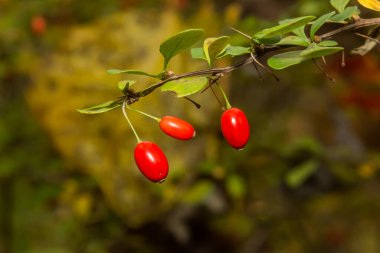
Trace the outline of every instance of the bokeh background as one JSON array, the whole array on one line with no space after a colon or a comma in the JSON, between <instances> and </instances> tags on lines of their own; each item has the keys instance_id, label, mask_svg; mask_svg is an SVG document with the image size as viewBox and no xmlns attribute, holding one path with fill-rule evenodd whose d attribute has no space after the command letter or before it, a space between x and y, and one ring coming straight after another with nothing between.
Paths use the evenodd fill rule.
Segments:
<instances>
[{"instance_id":1,"label":"bokeh background","mask_svg":"<svg viewBox=\"0 0 380 253\"><path fill-rule=\"evenodd\" d=\"M142 138L156 142L167 154L171 168L168 178L164 184L152 184L140 174L133 161L134 137L119 109L100 115L81 115L75 110L118 98L117 81L127 77L107 75L105 70L110 68L135 69L158 72L163 64L157 47L165 38L187 28L204 28L208 36L230 35L235 46L246 43L245 39L230 30L231 25L250 34L281 19L299 15L320 15L331 10L328 1L297 0L245 0L235 1L145 0L100 0L86 1L64 0L0 0L0 253L25 253L181 252L185 253L226 252L251 253L353 252L380 253L380 130L380 63L378 47L365 57L346 55L346 68L340 68L340 57L328 57L325 70L337 80L333 84L310 62L277 73L281 80L277 82L264 72L264 82L260 80L253 67L248 66L224 78L221 84L228 92L232 104L246 111L252 127L251 141L243 151L235 151L225 143L219 130L220 106L209 91L191 97L203 106L198 110L188 101L157 91L136 103L135 107L157 116L176 115L193 123L197 130L197 138L187 142L175 141L162 134L155 122L131 112L130 116ZM177 74L208 67L203 63L192 59L188 52L174 58L170 66ZM345 35L337 39L348 48L361 44L363 39ZM141 89L155 81L148 78L139 78L135 89ZM217 63L223 67L231 63L228 59ZM367 18L375 14L363 12Z\"/></svg>"}]
</instances>

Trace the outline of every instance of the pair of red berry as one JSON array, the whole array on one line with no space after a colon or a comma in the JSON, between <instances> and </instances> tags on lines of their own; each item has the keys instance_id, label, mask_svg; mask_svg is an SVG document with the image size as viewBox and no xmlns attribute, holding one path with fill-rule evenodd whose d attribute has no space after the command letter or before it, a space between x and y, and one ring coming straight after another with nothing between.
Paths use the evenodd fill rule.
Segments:
<instances>
[{"instance_id":1,"label":"pair of red berry","mask_svg":"<svg viewBox=\"0 0 380 253\"><path fill-rule=\"evenodd\" d=\"M153 182L163 182L167 176L169 168L168 161L164 153L159 146L152 142L144 141L138 143L134 151L134 158L137 165L142 174L147 178ZM196 133L192 125L185 121L175 117L171 116L166 116L159 120L159 125L162 131L168 135L174 138L181 140L189 140L195 137Z\"/></svg>"}]
</instances>

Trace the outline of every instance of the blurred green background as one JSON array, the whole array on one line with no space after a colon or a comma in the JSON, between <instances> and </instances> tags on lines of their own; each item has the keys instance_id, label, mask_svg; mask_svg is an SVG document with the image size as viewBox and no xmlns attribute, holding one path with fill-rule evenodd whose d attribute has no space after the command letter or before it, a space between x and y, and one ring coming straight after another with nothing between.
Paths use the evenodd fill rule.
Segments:
<instances>
[{"instance_id":1,"label":"blurred green background","mask_svg":"<svg viewBox=\"0 0 380 253\"><path fill-rule=\"evenodd\" d=\"M105 70L110 68L135 69L158 72L163 63L157 47L165 38L187 28L204 28L208 36L232 35L233 45L245 43L244 39L230 30L231 25L250 34L281 19L299 15L320 15L331 10L328 1L294 0L211 1L169 0L100 0L86 1L64 0L0 0L0 253L25 253L182 252L294 253L303 252L357 252L380 253L380 152L380 61L378 48L365 57L347 56L347 67L340 68L340 57L329 57L326 69L337 81L333 84L309 62L277 73L282 81L276 82L264 73L264 81L260 81L253 67L248 66L224 78L222 84L228 92L232 104L246 111L252 127L251 141L244 151L233 150L224 142L219 127L220 107L210 92L192 96L203 107L198 110L188 101L157 91L136 103L135 107L157 116L176 115L193 123L197 130L197 138L188 142L175 141L162 134L154 122L134 113L130 115L143 139L156 142L167 154L170 164L170 174L164 184L152 184L140 174L133 161L134 138L120 110L98 115L81 115L74 110L114 99L119 96L116 83L124 77L107 75ZM169 65L177 74L208 67L184 52ZM348 48L358 45L364 40L350 37L337 38ZM151 79L139 78L135 88L140 89L152 83ZM219 66L232 64L224 59Z\"/></svg>"}]
</instances>

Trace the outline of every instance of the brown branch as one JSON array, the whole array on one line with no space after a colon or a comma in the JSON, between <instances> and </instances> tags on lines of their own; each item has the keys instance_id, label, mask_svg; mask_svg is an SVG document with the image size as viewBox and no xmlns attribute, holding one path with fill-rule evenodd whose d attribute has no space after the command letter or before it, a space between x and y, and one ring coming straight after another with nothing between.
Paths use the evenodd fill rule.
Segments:
<instances>
[{"instance_id":1,"label":"brown branch","mask_svg":"<svg viewBox=\"0 0 380 253\"><path fill-rule=\"evenodd\" d=\"M373 38L369 36L363 34L357 33L355 33L357 36L365 38L375 42L380 45L380 40L379 40L375 38Z\"/></svg>"},{"instance_id":2,"label":"brown branch","mask_svg":"<svg viewBox=\"0 0 380 253\"><path fill-rule=\"evenodd\" d=\"M196 71L172 76L155 84L152 85L146 89L137 93L135 93L135 96L142 97L147 95L156 89L160 87L166 83L172 81L177 80L188 77L201 76L210 76L210 77L229 73L241 67L252 63L253 59L250 57L245 60L234 65L226 67L220 68L215 68L203 70Z\"/></svg>"},{"instance_id":3,"label":"brown branch","mask_svg":"<svg viewBox=\"0 0 380 253\"><path fill-rule=\"evenodd\" d=\"M370 19L360 19L351 24L345 25L339 28L321 35L318 37L321 39L329 38L338 34L346 31L355 30L361 28L380 24L380 18L372 18Z\"/></svg>"},{"instance_id":4,"label":"brown branch","mask_svg":"<svg viewBox=\"0 0 380 253\"><path fill-rule=\"evenodd\" d=\"M176 75L171 75L167 78L158 82L143 90L138 92L134 92L131 90L126 96L129 105L138 101L140 97L146 96L152 92L166 83L172 81L177 80L188 77L201 76L206 76L212 78L218 78L239 68L252 63L258 63L254 60L270 52L289 48L294 46L265 45L260 44L255 46L253 53L255 57L250 56L244 60L238 63L231 66L220 68L213 68L204 70L200 70ZM318 36L320 40L333 37L341 33L356 30L360 28L372 26L376 25L380 25L380 18L372 18L370 19L359 19L353 23L345 24L338 28Z\"/></svg>"}]
</instances>

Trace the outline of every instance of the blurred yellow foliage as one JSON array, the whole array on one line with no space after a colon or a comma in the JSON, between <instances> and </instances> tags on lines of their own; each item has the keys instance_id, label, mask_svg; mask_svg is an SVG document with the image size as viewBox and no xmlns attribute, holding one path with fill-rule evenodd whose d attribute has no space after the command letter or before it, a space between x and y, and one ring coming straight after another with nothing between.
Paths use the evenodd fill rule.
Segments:
<instances>
[{"instance_id":1,"label":"blurred yellow foliage","mask_svg":"<svg viewBox=\"0 0 380 253\"><path fill-rule=\"evenodd\" d=\"M361 164L358 168L358 173L361 177L366 178L371 178L375 175L378 170L378 167L372 162L368 162Z\"/></svg>"},{"instance_id":2,"label":"blurred yellow foliage","mask_svg":"<svg viewBox=\"0 0 380 253\"><path fill-rule=\"evenodd\" d=\"M226 8L225 12L225 16L226 24L230 26L233 26L237 24L237 23L240 19L242 11L242 7L240 4L236 3L230 3Z\"/></svg>"},{"instance_id":3,"label":"blurred yellow foliage","mask_svg":"<svg viewBox=\"0 0 380 253\"><path fill-rule=\"evenodd\" d=\"M380 11L380 1L376 0L358 0L359 3L363 6L369 9L377 11Z\"/></svg>"}]
</instances>

